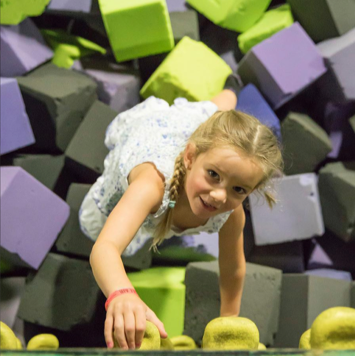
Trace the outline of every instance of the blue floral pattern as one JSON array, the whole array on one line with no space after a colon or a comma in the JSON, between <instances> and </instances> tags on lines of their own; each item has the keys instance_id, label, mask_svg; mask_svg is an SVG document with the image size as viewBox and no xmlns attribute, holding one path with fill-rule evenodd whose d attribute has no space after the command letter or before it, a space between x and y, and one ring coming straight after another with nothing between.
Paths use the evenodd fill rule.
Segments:
<instances>
[{"instance_id":1,"label":"blue floral pattern","mask_svg":"<svg viewBox=\"0 0 355 356\"><path fill-rule=\"evenodd\" d=\"M128 175L135 166L145 162L152 162L165 178L165 191L161 206L155 214L148 215L123 255L133 255L152 235L154 230L168 207L170 182L173 173L175 158L185 147L188 139L197 127L217 111L217 106L211 102L189 102L183 98L176 99L171 107L166 101L151 96L143 102L117 116L108 127L106 133L105 144L110 151L104 160L104 172L96 181L83 201L79 214L79 219L82 231L91 239L96 240L108 216L121 198L128 187ZM201 231L211 233L218 232L230 215L231 211L211 218L205 225L195 228L182 231L170 230L167 237L197 234Z\"/></svg>"}]
</instances>

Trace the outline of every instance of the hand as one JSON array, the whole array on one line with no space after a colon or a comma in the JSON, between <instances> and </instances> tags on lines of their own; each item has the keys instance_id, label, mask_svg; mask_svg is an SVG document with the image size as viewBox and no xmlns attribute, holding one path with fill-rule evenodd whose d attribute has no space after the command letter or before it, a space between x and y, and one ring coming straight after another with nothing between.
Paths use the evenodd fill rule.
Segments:
<instances>
[{"instance_id":1,"label":"hand","mask_svg":"<svg viewBox=\"0 0 355 356\"><path fill-rule=\"evenodd\" d=\"M114 339L116 339L121 349L132 349L139 348L143 340L147 319L156 325L162 338L166 338L167 336L163 323L159 320L154 312L135 294L123 294L114 298L109 305L106 317L104 330L105 340L108 348L112 348L114 344Z\"/></svg>"}]
</instances>

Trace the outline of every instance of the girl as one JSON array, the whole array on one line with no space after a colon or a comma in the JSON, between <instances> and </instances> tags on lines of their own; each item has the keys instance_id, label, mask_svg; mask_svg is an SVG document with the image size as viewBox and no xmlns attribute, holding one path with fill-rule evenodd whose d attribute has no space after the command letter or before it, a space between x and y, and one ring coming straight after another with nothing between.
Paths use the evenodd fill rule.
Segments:
<instances>
[{"instance_id":1,"label":"girl","mask_svg":"<svg viewBox=\"0 0 355 356\"><path fill-rule=\"evenodd\" d=\"M277 140L272 131L253 117L234 110L237 98L232 90L226 89L210 101L193 103L181 98L177 99L171 107L163 100L152 97L116 117L107 129L105 143L110 150L105 160L104 173L92 187L83 202L79 215L81 227L85 234L96 241L90 256L90 261L96 281L108 299L106 303L107 313L104 330L106 344L110 349L116 340L122 349L139 348L143 338L146 320L153 322L158 328L162 338L167 337L163 324L154 313L137 295L125 272L120 255L132 255L153 236L153 248L157 247L164 239L177 235L190 235L202 231L219 232L219 262L220 274L221 316L238 316L240 307L245 269L245 260L243 250L243 230L245 218L242 203L250 193L256 190L262 191L271 206L274 201L273 197L263 189L273 175L281 170L282 160Z\"/></svg>"}]
</instances>

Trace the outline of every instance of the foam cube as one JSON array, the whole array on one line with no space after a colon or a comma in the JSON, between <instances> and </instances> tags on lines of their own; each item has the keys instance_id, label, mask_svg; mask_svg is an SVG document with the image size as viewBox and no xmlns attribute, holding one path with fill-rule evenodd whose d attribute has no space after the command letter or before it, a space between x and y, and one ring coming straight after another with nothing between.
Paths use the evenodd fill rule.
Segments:
<instances>
[{"instance_id":1,"label":"foam cube","mask_svg":"<svg viewBox=\"0 0 355 356\"><path fill-rule=\"evenodd\" d=\"M93 241L83 234L80 228L78 215L81 204L85 196L90 188L90 184L82 184L72 183L69 189L66 201L70 208L70 214L68 220L55 243L57 250L65 254L69 254L75 256L84 257L89 258L93 245Z\"/></svg>"},{"instance_id":2,"label":"foam cube","mask_svg":"<svg viewBox=\"0 0 355 356\"><path fill-rule=\"evenodd\" d=\"M247 84L241 91L239 95L236 109L251 115L255 117L262 123L270 128L278 138L281 142L281 133L280 122L278 118L267 102L256 87L252 84Z\"/></svg>"},{"instance_id":3,"label":"foam cube","mask_svg":"<svg viewBox=\"0 0 355 356\"><path fill-rule=\"evenodd\" d=\"M277 202L273 209L269 208L265 201L261 201L259 196L253 193L249 196L252 221L256 245L264 245L305 239L317 235L322 235L324 232L324 227L317 185L317 178L314 173L289 176L286 176L279 180L274 182Z\"/></svg>"},{"instance_id":4,"label":"foam cube","mask_svg":"<svg viewBox=\"0 0 355 356\"><path fill-rule=\"evenodd\" d=\"M355 308L355 280L353 283L352 281L351 294L351 299L350 306L353 308Z\"/></svg>"},{"instance_id":5,"label":"foam cube","mask_svg":"<svg viewBox=\"0 0 355 356\"><path fill-rule=\"evenodd\" d=\"M153 259L156 261L164 261L170 264L172 263L179 264L185 264L189 262L204 261L211 261L218 258L218 233L209 234L202 231L199 235L175 236L173 238L165 240L159 247L159 254L154 254Z\"/></svg>"},{"instance_id":6,"label":"foam cube","mask_svg":"<svg viewBox=\"0 0 355 356\"><path fill-rule=\"evenodd\" d=\"M185 287L184 283L185 273L185 268L181 267L157 267L137 272L133 272L127 274L133 286L142 300L155 312L157 316L164 324L165 329L170 337L181 335L184 327L185 293Z\"/></svg>"},{"instance_id":7,"label":"foam cube","mask_svg":"<svg viewBox=\"0 0 355 356\"><path fill-rule=\"evenodd\" d=\"M18 314L20 318L26 321L60 330L67 331L73 330L75 326L88 323L94 319L98 304L99 298L102 294L94 278L89 262L50 253L45 260L36 274L31 275L26 284L25 290L22 296ZM99 310L104 309L101 304Z\"/></svg>"},{"instance_id":8,"label":"foam cube","mask_svg":"<svg viewBox=\"0 0 355 356\"><path fill-rule=\"evenodd\" d=\"M294 241L290 242L269 245L259 246L254 246L250 254L247 259L247 261L252 263L275 268L282 270L285 273L299 273L304 272L305 268L305 263L303 253L303 247L301 241Z\"/></svg>"},{"instance_id":9,"label":"foam cube","mask_svg":"<svg viewBox=\"0 0 355 356\"><path fill-rule=\"evenodd\" d=\"M90 12L92 5L92 0L78 0L74 1L62 0L51 0L46 10L46 11L65 12L75 12L90 13Z\"/></svg>"},{"instance_id":10,"label":"foam cube","mask_svg":"<svg viewBox=\"0 0 355 356\"><path fill-rule=\"evenodd\" d=\"M239 64L238 69L238 73L245 84L252 83L261 91L266 99L270 102L274 109L279 107L289 100L299 92L304 89L326 72L326 68L323 62L323 59L315 45L300 25L296 22L291 26L280 31L264 41L253 47L245 56Z\"/></svg>"},{"instance_id":11,"label":"foam cube","mask_svg":"<svg viewBox=\"0 0 355 356\"><path fill-rule=\"evenodd\" d=\"M98 99L109 106L115 111L120 113L131 108L140 102L139 90L141 85L140 84L139 72L128 67L110 62L106 60L92 60L89 58L83 58L80 62L76 64L74 68L87 74L97 83L98 89L97 88Z\"/></svg>"},{"instance_id":12,"label":"foam cube","mask_svg":"<svg viewBox=\"0 0 355 356\"><path fill-rule=\"evenodd\" d=\"M322 94L332 100L344 101L355 100L355 29L353 29L340 37L335 38L324 41L318 44L317 47L324 59L327 67L329 71L319 86L322 92Z\"/></svg>"},{"instance_id":13,"label":"foam cube","mask_svg":"<svg viewBox=\"0 0 355 356\"><path fill-rule=\"evenodd\" d=\"M332 102L328 102L325 107L323 118L323 125L328 134L331 141L333 149L328 155L329 158L337 159L337 161L350 160L355 160L355 131L351 125L351 116L355 111L355 102L351 102L343 104Z\"/></svg>"},{"instance_id":14,"label":"foam cube","mask_svg":"<svg viewBox=\"0 0 355 356\"><path fill-rule=\"evenodd\" d=\"M65 154L68 160L68 165L77 175L81 177L84 182L90 183L94 183L99 176L103 173L104 167L104 160L109 151L108 150L104 143L106 130L111 121L117 116L117 112L114 111L106 105L98 101L95 101L87 113L83 121L77 130L65 152ZM94 136L96 140L92 140Z\"/></svg>"},{"instance_id":15,"label":"foam cube","mask_svg":"<svg viewBox=\"0 0 355 356\"><path fill-rule=\"evenodd\" d=\"M252 47L281 30L290 26L294 23L290 7L288 4L284 4L284 5L268 11L264 13L260 19L250 28L242 34L238 36L238 43L242 53L247 53Z\"/></svg>"},{"instance_id":16,"label":"foam cube","mask_svg":"<svg viewBox=\"0 0 355 356\"><path fill-rule=\"evenodd\" d=\"M283 155L285 168L284 169L285 173L289 175L313 172L320 162L324 160L332 149L332 143L325 130L308 116L300 113L290 112L281 124L281 131L283 139Z\"/></svg>"},{"instance_id":17,"label":"foam cube","mask_svg":"<svg viewBox=\"0 0 355 356\"><path fill-rule=\"evenodd\" d=\"M1 100L0 112L1 132L1 136L0 151L1 155L11 152L23 147L33 144L35 141L34 135L26 112L22 96L16 80L12 78L0 78L1 92L0 90Z\"/></svg>"},{"instance_id":18,"label":"foam cube","mask_svg":"<svg viewBox=\"0 0 355 356\"><path fill-rule=\"evenodd\" d=\"M21 76L39 66L53 57L53 52L46 44L40 32L32 21L31 19L27 19L17 26L1 26L0 29L1 52L0 57L1 62L0 71L0 75L3 77L8 77Z\"/></svg>"},{"instance_id":19,"label":"foam cube","mask_svg":"<svg viewBox=\"0 0 355 356\"><path fill-rule=\"evenodd\" d=\"M189 4L215 24L225 28L239 32L244 32L254 24L262 15L267 8L271 1L272 0L220 0L222 1L206 0L202 1L196 0L187 0L188 5Z\"/></svg>"},{"instance_id":20,"label":"foam cube","mask_svg":"<svg viewBox=\"0 0 355 356\"><path fill-rule=\"evenodd\" d=\"M195 41L187 37L184 37L153 74L145 84L140 92L144 99L152 95L164 99L170 104L178 97L184 97L191 101L196 101L209 100L221 91L228 75L232 72L229 66L203 43Z\"/></svg>"},{"instance_id":21,"label":"foam cube","mask_svg":"<svg viewBox=\"0 0 355 356\"><path fill-rule=\"evenodd\" d=\"M0 295L1 317L1 321L12 329L14 327L18 310L20 304L21 296L24 290L25 284L25 277L4 277L0 278L0 288L1 292Z\"/></svg>"},{"instance_id":22,"label":"foam cube","mask_svg":"<svg viewBox=\"0 0 355 356\"><path fill-rule=\"evenodd\" d=\"M345 33L354 27L355 27L355 19L353 15L355 12L355 5L353 1L321 0L314 0L310 1L304 0L287 0L297 21L299 21L302 26L313 40L316 42L322 41L329 38L337 37Z\"/></svg>"},{"instance_id":23,"label":"foam cube","mask_svg":"<svg viewBox=\"0 0 355 356\"><path fill-rule=\"evenodd\" d=\"M26 17L31 16L38 16L42 14L45 9L46 5L52 0L28 0L24 1L20 0L13 0L9 1L1 1L0 22L1 25L16 25L23 21Z\"/></svg>"},{"instance_id":24,"label":"foam cube","mask_svg":"<svg viewBox=\"0 0 355 356\"><path fill-rule=\"evenodd\" d=\"M59 68L52 64L47 64L35 70L26 76L17 78L27 111L36 140L35 147L44 150L57 153L64 152L92 103L96 98L96 84L92 79L82 74L69 70Z\"/></svg>"},{"instance_id":25,"label":"foam cube","mask_svg":"<svg viewBox=\"0 0 355 356\"><path fill-rule=\"evenodd\" d=\"M318 184L321 203L325 226L339 237L345 241L355 240L355 170L355 163L339 162L328 164L319 171L319 180Z\"/></svg>"},{"instance_id":26,"label":"foam cube","mask_svg":"<svg viewBox=\"0 0 355 356\"><path fill-rule=\"evenodd\" d=\"M48 188L53 191L55 190L58 183L60 184L59 179L62 173L64 167L64 163L65 155L60 155L56 156L48 155L36 154L38 155L25 154L27 155L20 155L16 156L13 160L13 165L23 168L27 172Z\"/></svg>"},{"instance_id":27,"label":"foam cube","mask_svg":"<svg viewBox=\"0 0 355 356\"><path fill-rule=\"evenodd\" d=\"M20 167L1 167L1 238L1 247L8 252L8 258L20 264L28 266L37 269L43 261L56 239L68 218L69 214L69 206L61 199L44 186Z\"/></svg>"},{"instance_id":28,"label":"foam cube","mask_svg":"<svg viewBox=\"0 0 355 356\"><path fill-rule=\"evenodd\" d=\"M282 271L272 268L246 263L246 274L240 312L239 316L251 319L258 327L260 334L260 342L269 345L273 345L274 334L278 329L278 323L280 303L280 295ZM207 323L220 315L219 267L218 266L218 261L210 262L198 262L190 263L186 269L186 276L185 280L186 292L185 325L184 334L191 336L196 342L200 344Z\"/></svg>"},{"instance_id":29,"label":"foam cube","mask_svg":"<svg viewBox=\"0 0 355 356\"><path fill-rule=\"evenodd\" d=\"M343 306L348 307L350 302L350 282L347 281L302 274L284 274L282 278L280 315L278 332L277 332L274 346L278 348L298 348L301 335L310 327L317 316L323 311L329 308L337 306Z\"/></svg>"},{"instance_id":30,"label":"foam cube","mask_svg":"<svg viewBox=\"0 0 355 356\"><path fill-rule=\"evenodd\" d=\"M115 57L118 62L169 51L174 47L174 41L168 12L165 0L122 0L113 2L109 0L99 0L99 4L101 13L109 40Z\"/></svg>"},{"instance_id":31,"label":"foam cube","mask_svg":"<svg viewBox=\"0 0 355 356\"><path fill-rule=\"evenodd\" d=\"M166 0L167 6L169 13L174 12L181 12L186 11L189 9L185 1L186 0Z\"/></svg>"},{"instance_id":32,"label":"foam cube","mask_svg":"<svg viewBox=\"0 0 355 356\"><path fill-rule=\"evenodd\" d=\"M318 268L320 269L309 270L304 273L308 275L313 275L322 277L331 278L348 281L352 282L352 277L350 272L345 271L341 271L325 268Z\"/></svg>"}]
</instances>

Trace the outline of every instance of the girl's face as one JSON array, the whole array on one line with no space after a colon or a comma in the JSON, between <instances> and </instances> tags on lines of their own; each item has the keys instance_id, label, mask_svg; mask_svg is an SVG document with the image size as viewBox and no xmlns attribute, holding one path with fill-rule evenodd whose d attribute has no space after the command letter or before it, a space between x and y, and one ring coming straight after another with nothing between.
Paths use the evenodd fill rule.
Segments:
<instances>
[{"instance_id":1,"label":"girl's face","mask_svg":"<svg viewBox=\"0 0 355 356\"><path fill-rule=\"evenodd\" d=\"M193 145L189 144L186 149L184 157L184 162L187 169L185 185L185 189L186 195L193 213L200 218L205 219L237 208L254 189L263 177L263 173L262 169L258 163L245 155L242 151L236 150L229 148L215 148L199 155L195 159L195 149Z\"/></svg>"}]
</instances>

